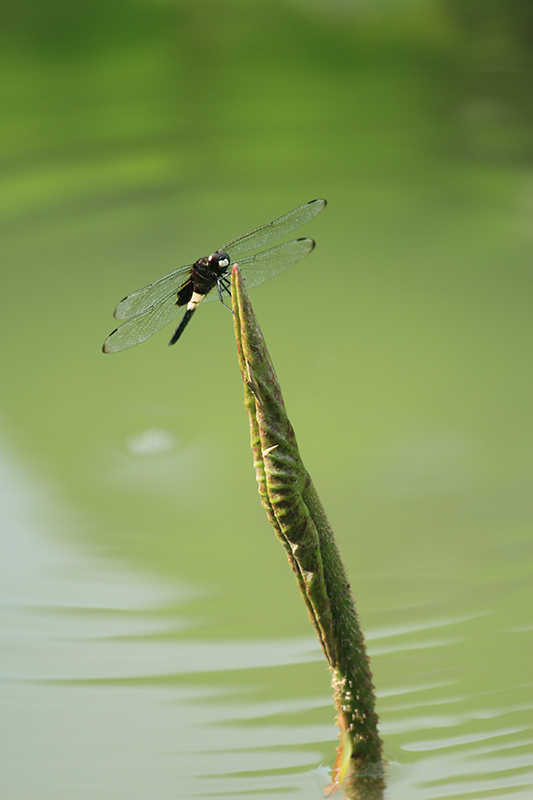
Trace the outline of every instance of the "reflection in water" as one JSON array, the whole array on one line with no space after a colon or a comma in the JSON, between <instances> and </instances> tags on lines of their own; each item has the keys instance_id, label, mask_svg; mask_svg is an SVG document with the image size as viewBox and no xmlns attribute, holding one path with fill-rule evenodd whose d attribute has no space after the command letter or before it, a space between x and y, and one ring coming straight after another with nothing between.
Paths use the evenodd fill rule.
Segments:
<instances>
[{"instance_id":1,"label":"reflection in water","mask_svg":"<svg viewBox=\"0 0 533 800\"><path fill-rule=\"evenodd\" d=\"M329 705L329 700L294 699L243 704L236 688L224 687L224 674L321 660L314 638L293 642L208 642L183 640L177 634L191 626L185 616L164 614L164 609L191 599L199 591L157 586L138 574L129 574L101 561L64 549L39 519L55 516L44 488L23 477L5 457L2 464L4 559L2 638L4 642L4 720L11 732L2 750L8 767L2 772L6 796L51 798L66 792L72 798L88 797L96 791L101 798L112 797L118 788L147 797L206 797L226 791L282 790L288 780L275 772L306 770L302 782L311 796L320 797L329 775L312 767L321 759L317 744L334 738L333 725L286 725L280 720ZM48 776L43 786L42 771Z\"/></svg>"},{"instance_id":2,"label":"reflection in water","mask_svg":"<svg viewBox=\"0 0 533 800\"><path fill-rule=\"evenodd\" d=\"M135 435L130 436L127 443L128 449L133 455L142 456L147 456L156 455L163 452L171 450L174 446L175 442L174 436L168 431L159 429L149 429Z\"/></svg>"}]
</instances>

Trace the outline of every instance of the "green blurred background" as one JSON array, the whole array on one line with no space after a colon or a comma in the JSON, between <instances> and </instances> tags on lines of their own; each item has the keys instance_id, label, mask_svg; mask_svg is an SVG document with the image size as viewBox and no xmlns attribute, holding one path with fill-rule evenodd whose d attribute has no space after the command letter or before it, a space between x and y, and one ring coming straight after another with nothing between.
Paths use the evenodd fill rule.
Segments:
<instances>
[{"instance_id":1,"label":"green blurred background","mask_svg":"<svg viewBox=\"0 0 533 800\"><path fill-rule=\"evenodd\" d=\"M390 706L398 685L429 686L426 704L449 702L435 686L460 685L461 714L448 724L462 736L465 705L480 719L479 692L493 715L518 713L510 728L524 730L521 686L527 683L528 576L531 569L531 294L533 71L533 7L527 0L258 0L183 0L87 0L83 2L4 2L1 40L2 171L1 428L8 477L18 464L47 495L41 506L30 489L21 505L44 524L53 543L88 559L177 591L144 615L166 621L163 638L180 641L185 618L188 642L291 640L311 633L291 575L258 501L230 315L216 303L201 308L177 347L166 348L171 329L120 355L103 357L100 343L113 328L112 309L122 296L220 247L224 242L315 197L327 197L329 207L298 234L318 240L310 258L253 292L252 298L277 370L303 456L334 526L369 639L420 631L416 644L375 653L374 670L389 757L402 763L425 749L406 744L408 711ZM326 697L319 721L332 720L325 667L311 660L297 674L260 673L273 697ZM391 797L426 796L414 776L392 785ZM447 646L430 639L442 619L459 626ZM495 791L492 783L451 790L442 776L441 796ZM499 796L522 796L522 766L511 777ZM228 671L217 678L235 689L258 679ZM14 776L5 800L18 800L22 786ZM13 648L14 675L29 656ZM176 778L177 796L203 796L198 788L183 790ZM85 797L78 782L69 788L69 799ZM469 773L488 781L486 762ZM439 646L429 660L411 651ZM47 607L44 584L32 605ZM7 539L15 536L13 518L5 515ZM427 719L418 730L438 738ZM48 797L47 781L40 780L38 798ZM249 785L247 797L272 789ZM296 777L290 786L308 798ZM36 678L43 677L35 648ZM472 736L486 736L486 722ZM27 747L22 733L15 752ZM98 797L116 796L100 787Z\"/></svg>"}]
</instances>

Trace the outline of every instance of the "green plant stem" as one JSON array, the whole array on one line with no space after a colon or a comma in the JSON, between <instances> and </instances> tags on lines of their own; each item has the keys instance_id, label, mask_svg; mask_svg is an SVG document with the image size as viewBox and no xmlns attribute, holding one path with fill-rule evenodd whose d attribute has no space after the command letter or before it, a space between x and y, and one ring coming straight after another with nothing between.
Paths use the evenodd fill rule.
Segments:
<instances>
[{"instance_id":1,"label":"green plant stem","mask_svg":"<svg viewBox=\"0 0 533 800\"><path fill-rule=\"evenodd\" d=\"M341 741L327 794L333 794L342 781L345 797L376 799L383 797L384 781L381 740L378 733L374 690L366 648L347 577L327 516L300 457L293 428L286 414L280 387L260 329L238 269L234 267L232 277L232 293L238 358L244 384L244 402L250 421L252 449L261 500L278 538L284 547L311 620L330 668Z\"/></svg>"}]
</instances>

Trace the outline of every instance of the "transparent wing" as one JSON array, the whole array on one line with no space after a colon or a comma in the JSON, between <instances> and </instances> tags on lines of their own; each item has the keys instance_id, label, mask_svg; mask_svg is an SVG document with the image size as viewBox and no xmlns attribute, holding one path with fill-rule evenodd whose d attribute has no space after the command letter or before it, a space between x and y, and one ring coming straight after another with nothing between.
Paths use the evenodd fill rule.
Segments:
<instances>
[{"instance_id":1,"label":"transparent wing","mask_svg":"<svg viewBox=\"0 0 533 800\"><path fill-rule=\"evenodd\" d=\"M265 246L290 233L308 221L325 208L327 200L321 199L316 199L296 208L275 220L238 237L227 243L222 249L228 253L231 259L237 261L240 254Z\"/></svg>"},{"instance_id":2,"label":"transparent wing","mask_svg":"<svg viewBox=\"0 0 533 800\"><path fill-rule=\"evenodd\" d=\"M287 242L257 254L237 260L238 265L242 272L247 288L252 288L261 284L267 280L295 264L309 254L315 246L315 242L307 237ZM216 299L216 292L211 292L205 300Z\"/></svg>"},{"instance_id":3,"label":"transparent wing","mask_svg":"<svg viewBox=\"0 0 533 800\"><path fill-rule=\"evenodd\" d=\"M171 291L177 292L180 287L184 277L191 268L191 265L180 268L168 274L157 281L132 293L119 302L114 312L115 319L128 319L144 312L164 298Z\"/></svg>"},{"instance_id":4,"label":"transparent wing","mask_svg":"<svg viewBox=\"0 0 533 800\"><path fill-rule=\"evenodd\" d=\"M104 353L114 353L131 347L145 340L158 331L183 311L184 306L180 307L176 305L177 293L173 290L157 303L141 313L130 318L110 334L104 342L103 349Z\"/></svg>"}]
</instances>

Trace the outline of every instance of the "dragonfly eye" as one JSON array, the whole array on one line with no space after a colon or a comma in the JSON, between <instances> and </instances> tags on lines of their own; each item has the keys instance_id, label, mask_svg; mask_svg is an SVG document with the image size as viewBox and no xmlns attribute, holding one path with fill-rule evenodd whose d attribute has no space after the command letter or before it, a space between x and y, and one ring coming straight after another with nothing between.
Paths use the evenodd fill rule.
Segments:
<instances>
[{"instance_id":1,"label":"dragonfly eye","mask_svg":"<svg viewBox=\"0 0 533 800\"><path fill-rule=\"evenodd\" d=\"M229 257L227 253L221 250L220 250L208 256L208 262L211 268L219 271L227 269L230 263Z\"/></svg>"}]
</instances>

